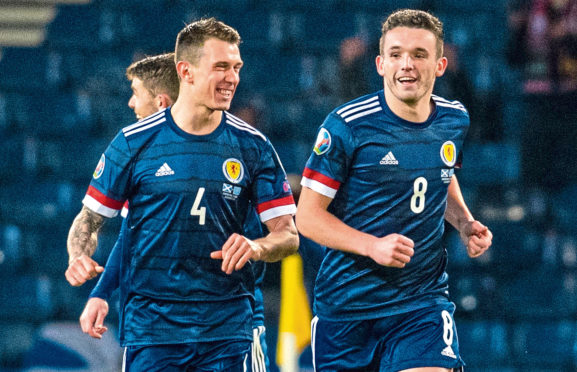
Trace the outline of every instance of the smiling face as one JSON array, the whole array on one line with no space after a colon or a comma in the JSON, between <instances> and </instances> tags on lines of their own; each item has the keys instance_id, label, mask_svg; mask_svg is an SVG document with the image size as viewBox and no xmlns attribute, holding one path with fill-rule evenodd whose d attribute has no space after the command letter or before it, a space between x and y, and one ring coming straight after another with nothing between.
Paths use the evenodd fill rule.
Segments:
<instances>
[{"instance_id":1,"label":"smiling face","mask_svg":"<svg viewBox=\"0 0 577 372\"><path fill-rule=\"evenodd\" d=\"M155 98L151 92L144 85L143 81L137 77L133 77L131 85L132 95L129 100L128 105L134 112L138 120L140 120L158 111L158 108L155 102Z\"/></svg>"},{"instance_id":2,"label":"smiling face","mask_svg":"<svg viewBox=\"0 0 577 372\"><path fill-rule=\"evenodd\" d=\"M191 65L193 91L195 96L197 105L204 106L211 110L228 110L235 92L240 80L239 74L243 64L238 45L214 38L210 38L204 44L201 57L196 65Z\"/></svg>"},{"instance_id":3,"label":"smiling face","mask_svg":"<svg viewBox=\"0 0 577 372\"><path fill-rule=\"evenodd\" d=\"M443 76L447 63L446 59L437 55L437 41L435 35L430 31L419 28L397 27L388 31L384 37L383 54L378 56L376 60L378 73L384 78L385 95L389 104L393 110L395 106L406 105L413 107L428 107L430 97L436 77Z\"/></svg>"}]
</instances>

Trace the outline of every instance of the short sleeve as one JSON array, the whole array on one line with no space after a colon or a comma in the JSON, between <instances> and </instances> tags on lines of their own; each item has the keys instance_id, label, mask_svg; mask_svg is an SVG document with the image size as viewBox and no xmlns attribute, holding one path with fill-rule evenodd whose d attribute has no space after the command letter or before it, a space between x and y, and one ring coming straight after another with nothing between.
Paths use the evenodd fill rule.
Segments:
<instances>
[{"instance_id":1,"label":"short sleeve","mask_svg":"<svg viewBox=\"0 0 577 372\"><path fill-rule=\"evenodd\" d=\"M294 215L296 212L296 207L292 193L282 164L272 144L267 140L263 148L263 152L261 158L252 187L252 191L255 200L253 200L260 219L263 223L273 218L285 215Z\"/></svg>"},{"instance_id":2,"label":"short sleeve","mask_svg":"<svg viewBox=\"0 0 577 372\"><path fill-rule=\"evenodd\" d=\"M93 211L106 217L115 217L122 208L127 198L129 187L132 159L130 155L130 151L124 134L121 131L110 144L98 162L86 194L83 200L83 204Z\"/></svg>"},{"instance_id":3,"label":"short sleeve","mask_svg":"<svg viewBox=\"0 0 577 372\"><path fill-rule=\"evenodd\" d=\"M330 114L319 129L313 150L306 164L301 182L302 185L330 198L334 198L340 186L346 179L354 150L354 138L349 126L344 123L342 119L334 114Z\"/></svg>"}]
</instances>

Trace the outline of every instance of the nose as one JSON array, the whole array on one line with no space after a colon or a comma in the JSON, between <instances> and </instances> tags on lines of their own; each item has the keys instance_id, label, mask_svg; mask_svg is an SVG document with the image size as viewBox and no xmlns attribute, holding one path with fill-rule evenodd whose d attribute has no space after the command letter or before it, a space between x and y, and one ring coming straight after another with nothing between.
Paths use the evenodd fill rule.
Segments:
<instances>
[{"instance_id":1,"label":"nose","mask_svg":"<svg viewBox=\"0 0 577 372\"><path fill-rule=\"evenodd\" d=\"M402 63L403 61L402 68L405 70L409 70L413 69L413 61L411 57L411 56L408 55L404 57Z\"/></svg>"},{"instance_id":2,"label":"nose","mask_svg":"<svg viewBox=\"0 0 577 372\"><path fill-rule=\"evenodd\" d=\"M135 97L133 96L132 95L128 102L128 104L129 108L134 109L135 105L134 100L135 102Z\"/></svg>"},{"instance_id":3,"label":"nose","mask_svg":"<svg viewBox=\"0 0 577 372\"><path fill-rule=\"evenodd\" d=\"M233 68L232 68L228 70L225 76L226 81L229 82L237 84L239 82L240 78L239 72Z\"/></svg>"}]
</instances>

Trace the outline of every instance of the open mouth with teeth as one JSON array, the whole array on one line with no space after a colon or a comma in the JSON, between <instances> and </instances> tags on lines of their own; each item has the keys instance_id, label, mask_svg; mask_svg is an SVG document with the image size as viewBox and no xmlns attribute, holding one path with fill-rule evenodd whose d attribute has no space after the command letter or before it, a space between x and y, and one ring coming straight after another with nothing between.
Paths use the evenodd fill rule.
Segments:
<instances>
[{"instance_id":1,"label":"open mouth with teeth","mask_svg":"<svg viewBox=\"0 0 577 372\"><path fill-rule=\"evenodd\" d=\"M224 97L228 99L229 98L231 98L233 94L233 90L229 89L226 89L220 88L216 90L218 91L217 92Z\"/></svg>"},{"instance_id":2,"label":"open mouth with teeth","mask_svg":"<svg viewBox=\"0 0 577 372\"><path fill-rule=\"evenodd\" d=\"M402 84L411 84L416 82L417 80L416 78L408 77L402 77L398 79L398 83L399 82Z\"/></svg>"}]
</instances>

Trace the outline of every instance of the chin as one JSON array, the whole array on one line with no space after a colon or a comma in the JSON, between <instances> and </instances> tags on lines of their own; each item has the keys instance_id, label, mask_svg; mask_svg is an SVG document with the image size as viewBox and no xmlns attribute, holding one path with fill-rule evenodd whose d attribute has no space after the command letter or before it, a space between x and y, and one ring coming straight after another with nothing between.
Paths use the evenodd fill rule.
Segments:
<instances>
[{"instance_id":1,"label":"chin","mask_svg":"<svg viewBox=\"0 0 577 372\"><path fill-rule=\"evenodd\" d=\"M215 104L212 109L218 111L225 111L230 109L231 103L229 102L227 103Z\"/></svg>"},{"instance_id":2,"label":"chin","mask_svg":"<svg viewBox=\"0 0 577 372\"><path fill-rule=\"evenodd\" d=\"M417 103L419 101L416 97L412 96L408 97L403 97L402 101L407 104L409 105L413 105Z\"/></svg>"}]
</instances>

